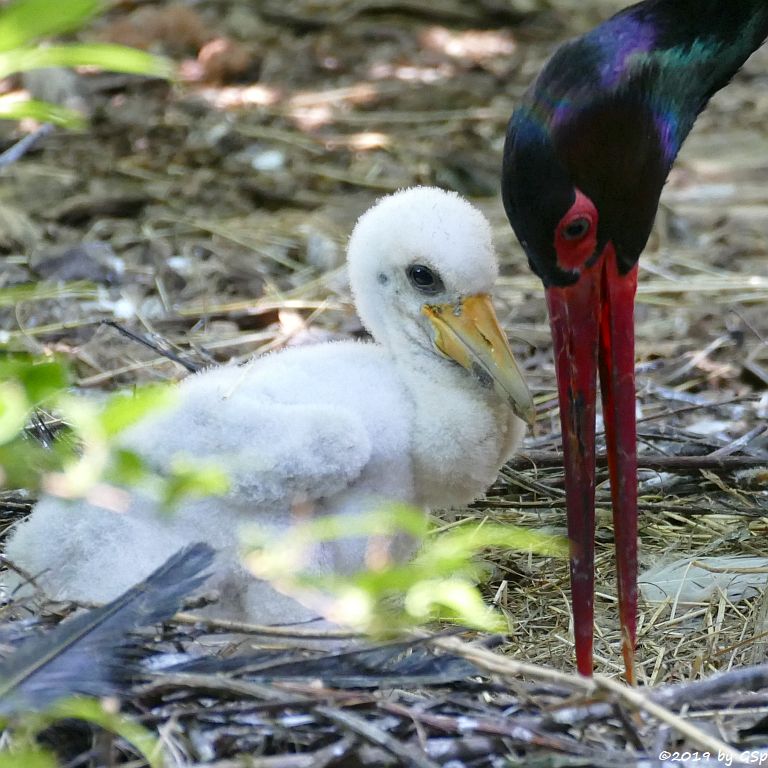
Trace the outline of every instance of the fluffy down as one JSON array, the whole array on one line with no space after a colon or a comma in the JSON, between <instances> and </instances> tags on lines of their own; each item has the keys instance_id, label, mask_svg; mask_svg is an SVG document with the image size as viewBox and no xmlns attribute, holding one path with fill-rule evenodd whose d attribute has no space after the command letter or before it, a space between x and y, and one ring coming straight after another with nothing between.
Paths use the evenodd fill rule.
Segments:
<instances>
[{"instance_id":1,"label":"fluffy down","mask_svg":"<svg viewBox=\"0 0 768 768\"><path fill-rule=\"evenodd\" d=\"M123 444L139 453L160 472L177 456L199 457L228 471L233 484L227 496L183 503L174 516L160 516L154 500L132 490L127 509L119 512L45 496L10 538L5 555L33 575L51 597L92 601L108 601L146 575L186 543L203 540L218 549L214 578L204 588L219 588L222 597L213 614L260 623L288 623L313 618L309 610L244 572L238 556L238 531L248 523L279 530L289 526L296 513L357 515L388 500L407 502L424 508L468 503L484 491L519 444L525 427L497 391L436 349L434 332L422 310L427 301L460 302L466 295L490 292L498 270L487 222L479 212L458 196L431 188L414 188L386 197L361 217L349 241L348 256L352 289L361 315L375 342L340 342L290 349L254 360L242 367L226 366L188 377L179 386L174 406L150 417L124 435ZM354 571L365 563L366 541L349 540L317 546L311 565L318 572ZM408 268L415 263L428 264L443 281L440 295L426 297L411 282ZM393 541L393 556L401 560L413 553L410 542Z\"/></svg>"}]
</instances>

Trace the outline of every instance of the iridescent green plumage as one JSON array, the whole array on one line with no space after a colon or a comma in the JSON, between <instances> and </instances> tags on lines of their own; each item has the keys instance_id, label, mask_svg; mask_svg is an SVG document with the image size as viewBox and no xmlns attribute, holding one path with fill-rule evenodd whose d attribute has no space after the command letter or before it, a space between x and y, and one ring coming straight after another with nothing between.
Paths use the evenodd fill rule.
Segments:
<instances>
[{"instance_id":1,"label":"iridescent green plumage","mask_svg":"<svg viewBox=\"0 0 768 768\"><path fill-rule=\"evenodd\" d=\"M649 234L664 181L685 137L713 94L727 83L768 34L768 0L649 0L624 10L582 37L560 46L529 90L510 121L505 151L502 190L509 219L526 248L533 269L548 283L568 282L551 261L551 231L573 201L573 186L578 187L594 201L600 211L600 244L613 240L622 270L630 269L640 255Z\"/></svg>"}]
</instances>

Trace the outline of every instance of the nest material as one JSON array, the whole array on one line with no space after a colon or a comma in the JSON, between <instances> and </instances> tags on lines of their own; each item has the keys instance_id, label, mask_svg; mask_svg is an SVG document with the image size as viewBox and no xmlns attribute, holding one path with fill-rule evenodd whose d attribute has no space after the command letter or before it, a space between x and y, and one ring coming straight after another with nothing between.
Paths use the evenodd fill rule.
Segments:
<instances>
[{"instance_id":1,"label":"nest material","mask_svg":"<svg viewBox=\"0 0 768 768\"><path fill-rule=\"evenodd\" d=\"M575 3L516 28L487 2L471 4L471 18L432 19L415 5L356 4L337 27L308 3L288 3L277 20L250 6L226 2L194 6L212 30L236 38L245 31L259 56L258 81L176 91L112 76L90 76L81 92L98 120L82 135L56 133L40 142L38 152L7 168L0 203L5 223L3 285L24 288L14 306L0 306L3 338L16 348L62 353L72 361L80 389L109 388L181 376L187 368L268 351L286 344L362 333L351 309L342 269L344 243L356 216L380 193L415 183L437 183L474 197L493 223L504 270L498 291L501 313L540 404L539 429L482 502L460 514L564 531L564 500L553 367L541 285L529 272L497 201L499 150L512 106L561 35L594 22L594 9ZM440 650L473 660L478 674L433 683L399 678L353 689L320 672L299 680L248 678L243 671L182 673L165 670L125 688L124 707L160 733L177 763L266 766L496 764L597 765L656 759L662 748L706 751L702 735L748 746L761 741L767 685L763 670L747 668L766 660L767 596L733 604L723 595L695 608L641 606L638 677L654 691L639 701L601 678L595 688L573 675L566 563L491 551L485 590L509 618L510 635L480 659L465 645ZM766 53L762 50L708 108L688 142L664 192L657 224L641 263L637 324L641 459L641 564L690 555L764 554L768 514L765 422L768 417L768 302L766 205ZM602 466L598 486L598 574L596 660L600 673L617 677L621 671L607 477ZM162 634L144 638L145 651L156 656L178 641L185 653L194 653L200 629L170 625ZM57 285L57 254L89 240L107 246L79 250L77 284ZM29 500L12 493L2 499L3 521L10 522L27 511ZM91 748L80 732L61 728L71 759ZM117 319L155 345L143 346L100 321ZM521 14L535 9L536 3L520 3ZM32 285L43 268L48 282Z\"/></svg>"},{"instance_id":2,"label":"nest material","mask_svg":"<svg viewBox=\"0 0 768 768\"><path fill-rule=\"evenodd\" d=\"M696 751L703 765L719 765L745 754L758 754L764 738L768 689L768 665L736 669L702 680L649 689L631 689L600 675L592 681L531 663L517 661L486 647L499 639L469 642L454 635L431 635L379 646L356 642L335 651L302 648L302 633L291 639L283 633L270 638L269 629L254 627L235 655L211 654L218 630L231 635L232 626L213 622L170 622L150 636L136 638L130 651L132 678L119 681L122 711L159 735L167 757L179 765L268 766L485 766L508 765L611 766L621 759L635 765L673 765L686 764L668 756ZM88 729L69 721L50 727L43 736L67 764L111 765L133 760L131 746L118 740L111 762L103 762L90 747ZM231 640L217 646L232 649Z\"/></svg>"}]
</instances>

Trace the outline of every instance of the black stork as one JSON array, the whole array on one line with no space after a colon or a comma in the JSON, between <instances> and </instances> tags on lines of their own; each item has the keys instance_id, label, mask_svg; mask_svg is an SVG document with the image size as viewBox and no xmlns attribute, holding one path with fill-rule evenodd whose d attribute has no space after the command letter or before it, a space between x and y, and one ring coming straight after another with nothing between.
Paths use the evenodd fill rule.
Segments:
<instances>
[{"instance_id":1,"label":"black stork","mask_svg":"<svg viewBox=\"0 0 768 768\"><path fill-rule=\"evenodd\" d=\"M585 35L560 46L523 98L509 122L503 158L502 193L506 213L533 270L544 283L554 347L564 454L574 628L577 668L582 675L592 675L593 663L595 428L596 377L599 371L612 497L622 646L627 679L634 683L637 599L637 479L633 315L638 259L650 234L663 185L683 141L712 95L726 84L768 34L768 0L646 0L623 10Z\"/></svg>"}]
</instances>

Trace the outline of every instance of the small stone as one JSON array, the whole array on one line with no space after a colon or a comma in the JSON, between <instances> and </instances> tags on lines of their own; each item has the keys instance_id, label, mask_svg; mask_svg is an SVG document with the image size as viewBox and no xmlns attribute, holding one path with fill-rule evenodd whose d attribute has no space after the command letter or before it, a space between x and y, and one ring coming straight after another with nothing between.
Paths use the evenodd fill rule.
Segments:
<instances>
[{"instance_id":1,"label":"small stone","mask_svg":"<svg viewBox=\"0 0 768 768\"><path fill-rule=\"evenodd\" d=\"M46 279L64 281L86 280L98 283L116 284L120 282L125 266L122 259L118 257L108 243L99 241L81 243L63 250L46 252L32 259L31 267L37 274Z\"/></svg>"}]
</instances>

